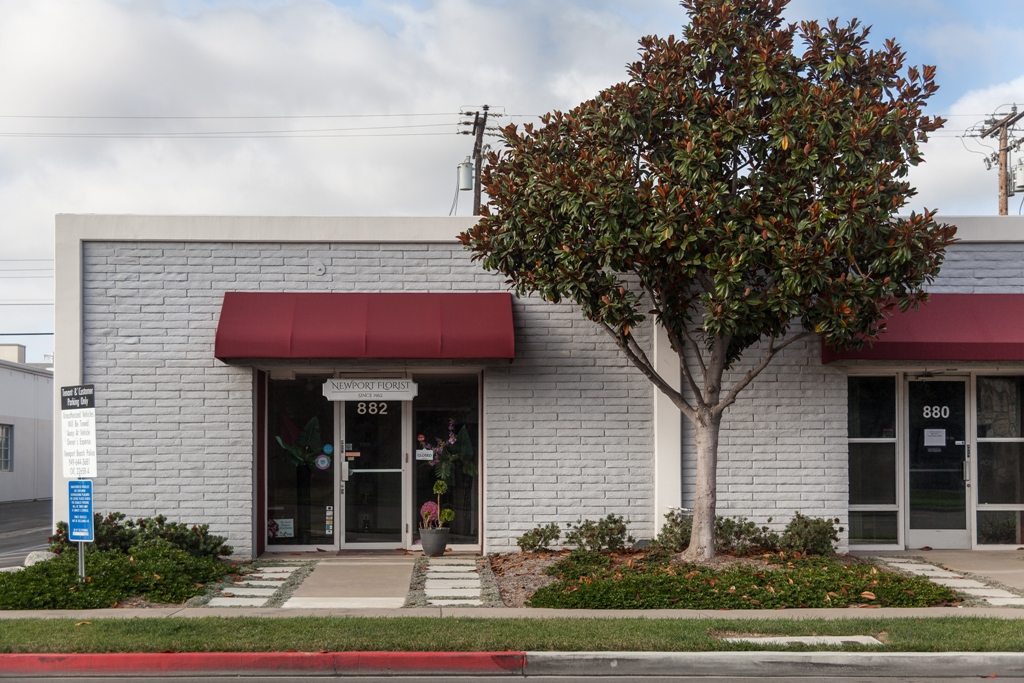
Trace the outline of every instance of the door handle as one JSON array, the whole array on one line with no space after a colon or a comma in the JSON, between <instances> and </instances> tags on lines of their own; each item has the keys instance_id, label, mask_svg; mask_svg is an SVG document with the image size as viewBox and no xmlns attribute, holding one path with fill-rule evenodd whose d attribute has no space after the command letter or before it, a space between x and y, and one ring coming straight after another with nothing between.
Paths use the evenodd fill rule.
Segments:
<instances>
[{"instance_id":1,"label":"door handle","mask_svg":"<svg viewBox=\"0 0 1024 683\"><path fill-rule=\"evenodd\" d=\"M970 462L968 458L963 461L963 481L970 481Z\"/></svg>"},{"instance_id":2,"label":"door handle","mask_svg":"<svg viewBox=\"0 0 1024 683\"><path fill-rule=\"evenodd\" d=\"M349 463L343 460L342 465L341 473L342 481L347 482L349 478Z\"/></svg>"}]
</instances>

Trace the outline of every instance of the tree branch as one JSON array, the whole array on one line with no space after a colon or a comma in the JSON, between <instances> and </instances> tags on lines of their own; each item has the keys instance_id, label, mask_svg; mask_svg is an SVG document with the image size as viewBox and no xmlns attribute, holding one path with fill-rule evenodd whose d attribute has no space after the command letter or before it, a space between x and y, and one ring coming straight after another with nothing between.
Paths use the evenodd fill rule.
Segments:
<instances>
[{"instance_id":1,"label":"tree branch","mask_svg":"<svg viewBox=\"0 0 1024 683\"><path fill-rule=\"evenodd\" d=\"M606 331L634 365L660 390L671 400L688 419L695 422L696 412L681 393L672 388L656 371L646 360L645 355L643 361L630 347L624 336L602 321L599 326Z\"/></svg>"},{"instance_id":2,"label":"tree branch","mask_svg":"<svg viewBox=\"0 0 1024 683\"><path fill-rule=\"evenodd\" d=\"M694 396L697 407L701 409L706 407L702 393L693 377L685 354L686 350L685 345L672 328L667 325L662 324L673 348L676 352L679 358L681 370L687 384ZM660 319L662 305L655 293L650 287L644 285L644 289L651 300ZM699 349L693 344L702 373L707 372ZM692 345L693 343L684 326L684 333Z\"/></svg>"},{"instance_id":3,"label":"tree branch","mask_svg":"<svg viewBox=\"0 0 1024 683\"><path fill-rule=\"evenodd\" d=\"M776 347L775 342L777 337L773 335L769 339L768 348L760 363L746 373L742 379L738 381L713 410L719 414L734 403L739 393L758 375L765 369L774 357L778 353L794 342L813 336L812 332L805 331L787 339Z\"/></svg>"}]
</instances>

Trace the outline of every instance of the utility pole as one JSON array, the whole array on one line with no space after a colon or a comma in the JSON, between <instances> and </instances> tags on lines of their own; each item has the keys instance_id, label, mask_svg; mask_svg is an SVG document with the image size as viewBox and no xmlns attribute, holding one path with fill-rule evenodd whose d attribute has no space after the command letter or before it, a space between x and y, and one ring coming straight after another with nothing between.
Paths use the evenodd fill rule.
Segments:
<instances>
[{"instance_id":1,"label":"utility pole","mask_svg":"<svg viewBox=\"0 0 1024 683\"><path fill-rule=\"evenodd\" d=\"M999 147L996 154L998 162L999 215L1008 215L1008 155L1011 145L1009 141L1009 131L1014 124L1024 117L1024 112L1018 113L1014 104L1010 114L997 120L993 117L984 123L990 125L980 133L979 137L983 139L998 134L999 138ZM987 165L991 163L990 159L986 161ZM1012 146L1018 147L1019 143Z\"/></svg>"},{"instance_id":2,"label":"utility pole","mask_svg":"<svg viewBox=\"0 0 1024 683\"><path fill-rule=\"evenodd\" d=\"M473 151L473 159L475 163L474 176L474 183L473 216L480 216L481 196L481 183L483 139L488 116L489 106L485 104L482 108L482 112L475 112L472 135L476 136Z\"/></svg>"}]
</instances>

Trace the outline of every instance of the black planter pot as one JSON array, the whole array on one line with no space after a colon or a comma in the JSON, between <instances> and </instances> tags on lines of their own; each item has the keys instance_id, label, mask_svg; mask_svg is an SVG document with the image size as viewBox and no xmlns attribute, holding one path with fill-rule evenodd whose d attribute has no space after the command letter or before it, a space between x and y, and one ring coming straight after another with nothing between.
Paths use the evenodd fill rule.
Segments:
<instances>
[{"instance_id":1,"label":"black planter pot","mask_svg":"<svg viewBox=\"0 0 1024 683\"><path fill-rule=\"evenodd\" d=\"M443 555L446 548L449 532L449 528L445 527L434 529L420 529L420 535L422 547L424 554L429 557L435 557Z\"/></svg>"}]
</instances>

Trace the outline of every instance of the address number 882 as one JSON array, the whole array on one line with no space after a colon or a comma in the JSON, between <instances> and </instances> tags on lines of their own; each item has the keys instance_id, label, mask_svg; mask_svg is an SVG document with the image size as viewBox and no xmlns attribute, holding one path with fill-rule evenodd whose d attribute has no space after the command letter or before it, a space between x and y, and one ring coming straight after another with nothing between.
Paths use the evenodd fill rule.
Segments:
<instances>
[{"instance_id":1,"label":"address number 882","mask_svg":"<svg viewBox=\"0 0 1024 683\"><path fill-rule=\"evenodd\" d=\"M357 405L357 414L362 415L366 414L375 415L387 415L387 403L383 402L359 402Z\"/></svg>"}]
</instances>

